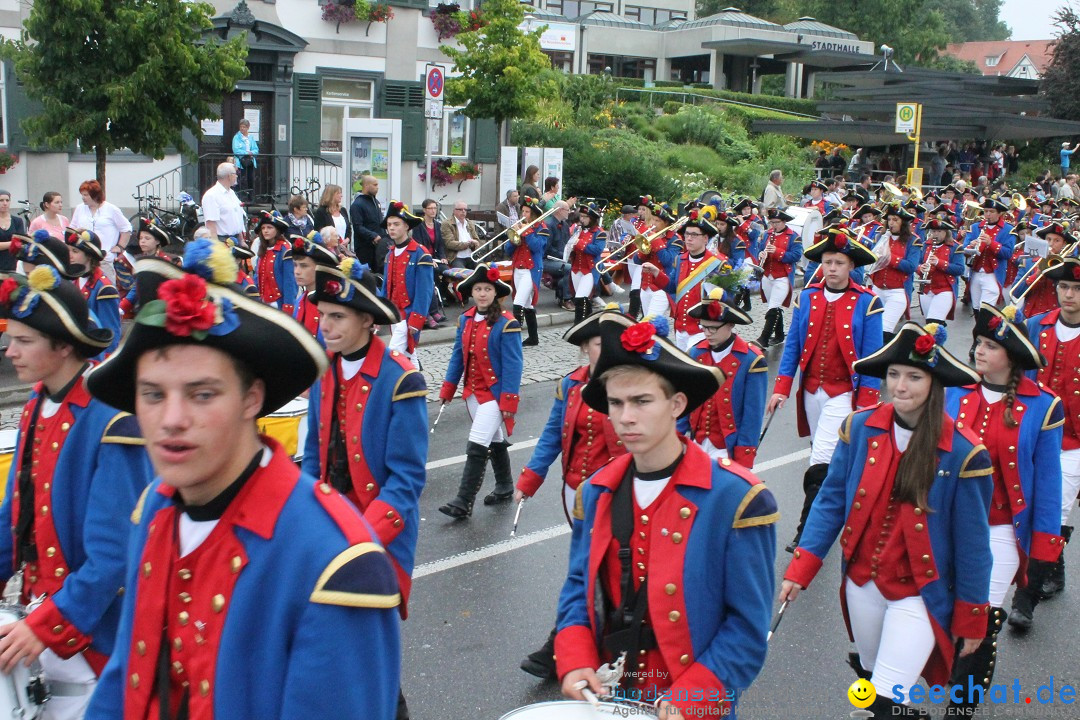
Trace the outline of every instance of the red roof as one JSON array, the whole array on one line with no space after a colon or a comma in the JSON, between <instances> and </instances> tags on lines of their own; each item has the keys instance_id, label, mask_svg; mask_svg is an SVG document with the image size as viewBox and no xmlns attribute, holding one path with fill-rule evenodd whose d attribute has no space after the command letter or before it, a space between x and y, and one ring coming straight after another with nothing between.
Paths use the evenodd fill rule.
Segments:
<instances>
[{"instance_id":1,"label":"red roof","mask_svg":"<svg viewBox=\"0 0 1080 720\"><path fill-rule=\"evenodd\" d=\"M1026 55L1041 75L1050 61L1052 40L1033 40L1031 41L984 41L949 44L945 50L945 54L974 62L982 74L988 76L1009 75ZM994 64L988 66L987 60ZM995 58L999 59L994 63Z\"/></svg>"}]
</instances>

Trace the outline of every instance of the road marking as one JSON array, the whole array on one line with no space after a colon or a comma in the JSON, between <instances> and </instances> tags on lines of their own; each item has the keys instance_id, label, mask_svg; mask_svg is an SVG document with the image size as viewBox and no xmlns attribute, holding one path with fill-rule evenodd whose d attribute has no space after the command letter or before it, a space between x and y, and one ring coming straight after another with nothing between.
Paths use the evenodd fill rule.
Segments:
<instances>
[{"instance_id":1,"label":"road marking","mask_svg":"<svg viewBox=\"0 0 1080 720\"><path fill-rule=\"evenodd\" d=\"M427 470L450 466L462 463L466 460L467 455L460 455L429 462L426 466ZM526 449L534 447L538 444L539 438L532 439L512 444L509 449L510 452L517 450Z\"/></svg>"},{"instance_id":2,"label":"road marking","mask_svg":"<svg viewBox=\"0 0 1080 720\"><path fill-rule=\"evenodd\" d=\"M560 524L476 549L419 565L414 570L412 577L416 579L487 559L524 547L571 533L571 528L565 524ZM786 465L809 457L810 449L805 449L761 463L755 467L754 472L759 473ZM437 467L463 461L464 455L459 458L449 458L435 462ZM538 440L528 440L513 447L530 447L536 444ZM432 467L434 463L429 463L428 468Z\"/></svg>"}]
</instances>

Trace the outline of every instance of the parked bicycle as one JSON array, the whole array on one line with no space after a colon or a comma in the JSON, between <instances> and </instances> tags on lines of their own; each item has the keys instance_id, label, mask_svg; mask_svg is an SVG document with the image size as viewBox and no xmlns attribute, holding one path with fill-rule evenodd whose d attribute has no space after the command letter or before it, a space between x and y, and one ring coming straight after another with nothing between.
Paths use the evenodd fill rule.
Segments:
<instances>
[{"instance_id":1,"label":"parked bicycle","mask_svg":"<svg viewBox=\"0 0 1080 720\"><path fill-rule=\"evenodd\" d=\"M321 186L321 181L316 177L312 176L307 178L307 183L305 187L301 187L299 183L302 178L294 177L294 183L290 189L290 196L300 195L304 196L307 200L310 206L316 206L320 200Z\"/></svg>"},{"instance_id":2,"label":"parked bicycle","mask_svg":"<svg viewBox=\"0 0 1080 720\"><path fill-rule=\"evenodd\" d=\"M18 203L22 207L14 212L15 216L22 218L26 228L29 228L30 223L34 216L34 210L35 206L30 200L19 200Z\"/></svg>"},{"instance_id":3,"label":"parked bicycle","mask_svg":"<svg viewBox=\"0 0 1080 720\"><path fill-rule=\"evenodd\" d=\"M181 211L177 212L163 208L160 204L161 198L153 195L139 196L133 196L138 203L140 210L129 219L135 227L142 218L150 218L179 240L182 245L192 239L196 230L204 224L201 215L201 207L188 192L181 192L178 197Z\"/></svg>"}]
</instances>

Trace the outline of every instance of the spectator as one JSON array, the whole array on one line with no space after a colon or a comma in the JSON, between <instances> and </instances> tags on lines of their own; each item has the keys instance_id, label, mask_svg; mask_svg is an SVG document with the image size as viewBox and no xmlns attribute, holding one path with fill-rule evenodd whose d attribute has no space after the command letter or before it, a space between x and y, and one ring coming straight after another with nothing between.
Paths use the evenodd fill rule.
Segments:
<instances>
[{"instance_id":1,"label":"spectator","mask_svg":"<svg viewBox=\"0 0 1080 720\"><path fill-rule=\"evenodd\" d=\"M521 187L521 195L532 197L538 201L542 198L537 185L540 179L540 169L535 165L530 165L526 170L523 183Z\"/></svg>"},{"instance_id":2,"label":"spectator","mask_svg":"<svg viewBox=\"0 0 1080 720\"><path fill-rule=\"evenodd\" d=\"M506 218L509 222L505 222L499 217L499 223L504 227L509 227L517 223L519 218L519 208L520 194L515 188L507 191L505 200L496 206L496 213Z\"/></svg>"},{"instance_id":3,"label":"spectator","mask_svg":"<svg viewBox=\"0 0 1080 720\"><path fill-rule=\"evenodd\" d=\"M43 213L31 221L27 234L31 235L39 229L44 229L53 237L64 241L64 229L70 225L69 219L60 214L63 207L62 197L59 192L49 191L44 194L43 200L38 204Z\"/></svg>"},{"instance_id":4,"label":"spectator","mask_svg":"<svg viewBox=\"0 0 1080 720\"><path fill-rule=\"evenodd\" d=\"M323 244L329 249L341 260L347 257L355 257L349 243L341 238L337 231L336 227L332 225L326 225L319 232L323 240Z\"/></svg>"},{"instance_id":5,"label":"spectator","mask_svg":"<svg viewBox=\"0 0 1080 720\"><path fill-rule=\"evenodd\" d=\"M541 209L545 212L553 207L555 203L559 200L560 180L553 176L546 178L544 182L544 193L541 199Z\"/></svg>"},{"instance_id":6,"label":"spectator","mask_svg":"<svg viewBox=\"0 0 1080 720\"><path fill-rule=\"evenodd\" d=\"M324 189L312 218L316 228L332 226L336 229L338 237L347 245L351 245L351 240L353 236L353 230L351 226L348 213L343 211L342 205L343 201L343 190L341 186L328 184Z\"/></svg>"},{"instance_id":7,"label":"spectator","mask_svg":"<svg viewBox=\"0 0 1080 720\"><path fill-rule=\"evenodd\" d=\"M1078 178L1077 174L1071 173L1066 178L1066 183L1071 191L1073 199L1080 199L1080 188L1077 183Z\"/></svg>"},{"instance_id":8,"label":"spectator","mask_svg":"<svg viewBox=\"0 0 1080 720\"><path fill-rule=\"evenodd\" d=\"M1072 188L1068 183L1067 178L1061 178L1058 183L1059 192L1058 193L1058 200L1071 199L1077 199L1073 192Z\"/></svg>"},{"instance_id":9,"label":"spectator","mask_svg":"<svg viewBox=\"0 0 1080 720\"><path fill-rule=\"evenodd\" d=\"M574 307L570 297L569 281L570 277L570 264L563 261L565 247L570 237L572 224L569 218L570 211L569 204L564 201L557 201L553 214L545 221L549 232L549 239L544 262L543 269L552 279L555 285L556 300L563 309L573 311Z\"/></svg>"},{"instance_id":10,"label":"spectator","mask_svg":"<svg viewBox=\"0 0 1080 720\"><path fill-rule=\"evenodd\" d=\"M852 190L862 198L863 203L869 203L871 199L871 187L872 181L870 173L863 173L858 178L858 184Z\"/></svg>"},{"instance_id":11,"label":"spectator","mask_svg":"<svg viewBox=\"0 0 1080 720\"><path fill-rule=\"evenodd\" d=\"M829 191L826 195L826 199L833 207L838 208L843 206L843 198L846 194L845 189L845 182L843 176L838 174L833 177L829 183Z\"/></svg>"},{"instance_id":12,"label":"spectator","mask_svg":"<svg viewBox=\"0 0 1080 720\"><path fill-rule=\"evenodd\" d=\"M239 179L239 186L242 193L246 193L245 199L250 200L254 185L254 176L257 165L256 156L259 152L258 142L250 133L250 122L246 118L239 121L238 132L234 135L231 146L233 155L238 165Z\"/></svg>"},{"instance_id":13,"label":"spectator","mask_svg":"<svg viewBox=\"0 0 1080 720\"><path fill-rule=\"evenodd\" d=\"M109 279L115 283L116 279L114 264L115 257L125 249L132 231L132 226L120 208L106 201L104 192L100 184L95 180L87 180L78 187L83 202L78 205L73 212L70 225L78 228L93 231L101 241L101 247L105 254L100 267ZM204 200L203 207L205 216L206 205Z\"/></svg>"},{"instance_id":14,"label":"spectator","mask_svg":"<svg viewBox=\"0 0 1080 720\"><path fill-rule=\"evenodd\" d=\"M446 320L442 312L441 296L448 292L447 281L442 272L448 267L445 258L445 252L441 233L436 221L439 205L434 199L428 198L421 203L423 221L411 230L412 239L425 248L434 261L434 279L437 291L433 292L427 322L428 327L435 327Z\"/></svg>"},{"instance_id":15,"label":"spectator","mask_svg":"<svg viewBox=\"0 0 1080 720\"><path fill-rule=\"evenodd\" d=\"M441 227L441 234L449 267L474 269L476 265L472 258L473 251L479 247L479 238L474 223L467 219L468 207L466 202L458 200L455 204L452 217L446 220Z\"/></svg>"},{"instance_id":16,"label":"spectator","mask_svg":"<svg viewBox=\"0 0 1080 720\"><path fill-rule=\"evenodd\" d=\"M781 170L777 169L770 173L769 180L762 194L762 214L764 215L767 210L775 208L784 209L787 205L781 185L783 180L783 175Z\"/></svg>"},{"instance_id":17,"label":"spectator","mask_svg":"<svg viewBox=\"0 0 1080 720\"><path fill-rule=\"evenodd\" d=\"M376 265L378 246L389 240L381 225L384 214L377 196L379 185L378 179L370 175L366 175L361 178L361 191L352 202L349 215L352 226L354 252L358 260L371 266L374 271L378 272Z\"/></svg>"},{"instance_id":18,"label":"spectator","mask_svg":"<svg viewBox=\"0 0 1080 720\"><path fill-rule=\"evenodd\" d=\"M23 218L11 215L10 211L11 193L5 190L0 190L0 271L13 273L16 269L17 261L15 255L9 251L13 234L26 235L27 231Z\"/></svg>"},{"instance_id":19,"label":"spectator","mask_svg":"<svg viewBox=\"0 0 1080 720\"><path fill-rule=\"evenodd\" d=\"M1015 175L1019 169L1019 157L1017 149L1014 145L1009 145L1005 154L1005 167L1007 175Z\"/></svg>"},{"instance_id":20,"label":"spectator","mask_svg":"<svg viewBox=\"0 0 1080 720\"><path fill-rule=\"evenodd\" d=\"M930 167L929 180L928 184L935 187L943 185L941 181L947 167L946 150L944 146L939 146L931 160Z\"/></svg>"},{"instance_id":21,"label":"spectator","mask_svg":"<svg viewBox=\"0 0 1080 720\"><path fill-rule=\"evenodd\" d=\"M314 230L314 223L308 212L308 203L306 199L303 195L295 195L290 198L288 205L289 212L286 219L290 226L292 232L305 237Z\"/></svg>"},{"instance_id":22,"label":"spectator","mask_svg":"<svg viewBox=\"0 0 1080 720\"><path fill-rule=\"evenodd\" d=\"M1075 147L1071 149L1071 143L1067 141L1062 143L1060 153L1060 166L1062 178L1065 178L1070 173L1071 157L1076 151Z\"/></svg>"},{"instance_id":23,"label":"spectator","mask_svg":"<svg viewBox=\"0 0 1080 720\"><path fill-rule=\"evenodd\" d=\"M869 166L866 156L864 148L858 148L848 163L847 170L849 176L853 181L865 172Z\"/></svg>"},{"instance_id":24,"label":"spectator","mask_svg":"<svg viewBox=\"0 0 1080 720\"><path fill-rule=\"evenodd\" d=\"M843 174L847 166L847 161L843 158L840 146L836 146L832 150L829 160L830 160L829 168L833 171L834 176Z\"/></svg>"},{"instance_id":25,"label":"spectator","mask_svg":"<svg viewBox=\"0 0 1080 720\"><path fill-rule=\"evenodd\" d=\"M830 160L825 150L819 150L817 158L815 160L814 165L815 169L819 170L818 175L820 178L822 175L824 170L830 167Z\"/></svg>"},{"instance_id":26,"label":"spectator","mask_svg":"<svg viewBox=\"0 0 1080 720\"><path fill-rule=\"evenodd\" d=\"M230 163L220 163L216 170L217 182L203 194L201 203L205 224L213 238L233 237L240 238L245 230L247 216L239 198L232 189L237 176L236 167ZM78 208L72 218L72 224L78 227L77 219Z\"/></svg>"}]
</instances>

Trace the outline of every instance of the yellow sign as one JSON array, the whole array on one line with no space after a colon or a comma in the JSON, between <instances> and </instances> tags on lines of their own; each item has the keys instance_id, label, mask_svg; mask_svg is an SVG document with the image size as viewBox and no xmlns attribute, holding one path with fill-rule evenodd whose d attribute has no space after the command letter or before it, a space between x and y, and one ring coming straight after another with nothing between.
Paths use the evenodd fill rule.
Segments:
<instances>
[{"instance_id":1,"label":"yellow sign","mask_svg":"<svg viewBox=\"0 0 1080 720\"><path fill-rule=\"evenodd\" d=\"M909 135L918 133L920 109L918 103L897 103L895 125L895 132L901 134Z\"/></svg>"},{"instance_id":2,"label":"yellow sign","mask_svg":"<svg viewBox=\"0 0 1080 720\"><path fill-rule=\"evenodd\" d=\"M866 679L860 678L851 685L848 690L848 697L851 704L857 708L867 708L876 700L876 690L873 685Z\"/></svg>"}]
</instances>

